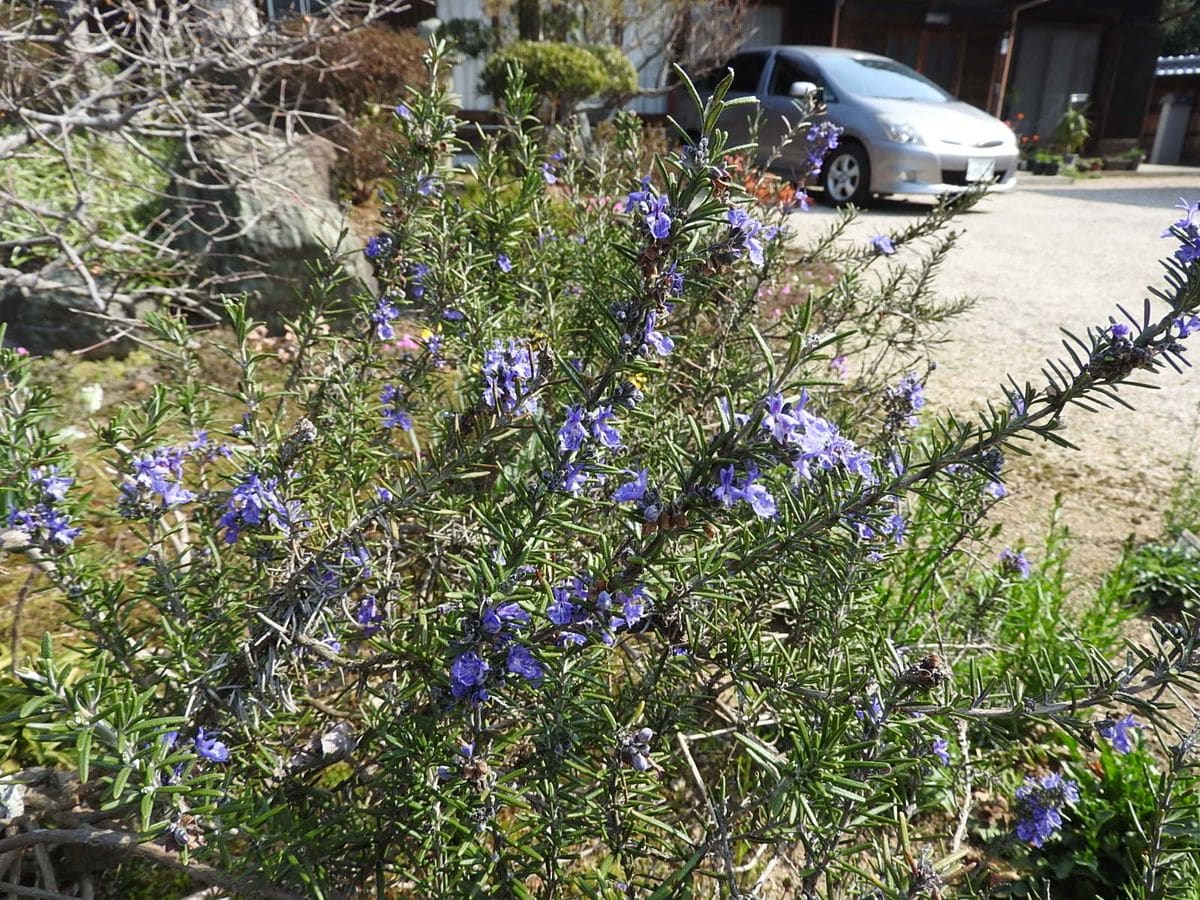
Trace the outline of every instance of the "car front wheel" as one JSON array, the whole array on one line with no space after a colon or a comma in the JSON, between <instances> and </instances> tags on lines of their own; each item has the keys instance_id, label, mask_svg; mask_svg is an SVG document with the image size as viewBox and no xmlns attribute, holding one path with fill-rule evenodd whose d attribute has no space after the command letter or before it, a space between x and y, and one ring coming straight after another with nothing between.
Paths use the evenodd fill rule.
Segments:
<instances>
[{"instance_id":1,"label":"car front wheel","mask_svg":"<svg viewBox=\"0 0 1200 900\"><path fill-rule=\"evenodd\" d=\"M858 146L847 144L836 149L827 157L824 169L822 184L825 193L830 202L837 206L852 204L859 206L865 205L870 195L870 174L869 163L864 151Z\"/></svg>"}]
</instances>

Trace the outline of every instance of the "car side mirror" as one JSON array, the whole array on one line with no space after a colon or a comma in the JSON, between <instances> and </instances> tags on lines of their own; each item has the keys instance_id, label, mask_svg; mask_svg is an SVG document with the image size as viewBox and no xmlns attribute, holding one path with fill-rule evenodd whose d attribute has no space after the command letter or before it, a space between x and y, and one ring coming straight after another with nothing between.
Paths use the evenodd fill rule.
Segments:
<instances>
[{"instance_id":1,"label":"car side mirror","mask_svg":"<svg viewBox=\"0 0 1200 900\"><path fill-rule=\"evenodd\" d=\"M789 90L789 96L793 98L808 98L820 93L820 88L814 83L806 81L798 81L791 84Z\"/></svg>"}]
</instances>

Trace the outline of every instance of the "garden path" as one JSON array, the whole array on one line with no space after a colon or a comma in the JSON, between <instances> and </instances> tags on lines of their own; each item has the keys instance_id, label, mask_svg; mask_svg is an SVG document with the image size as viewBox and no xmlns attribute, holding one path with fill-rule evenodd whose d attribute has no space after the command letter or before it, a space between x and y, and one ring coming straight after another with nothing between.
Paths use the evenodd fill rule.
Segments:
<instances>
[{"instance_id":1,"label":"garden path","mask_svg":"<svg viewBox=\"0 0 1200 900\"><path fill-rule=\"evenodd\" d=\"M1158 259L1175 248L1159 235L1178 215L1172 208L1181 197L1200 201L1200 169L1075 180L1024 177L1014 193L991 196L957 221L964 235L939 274L937 285L942 296L969 295L978 298L977 306L952 324L928 384L929 411L966 411L989 397L999 398L1006 374L1038 384L1041 361L1062 351L1058 326L1080 331L1090 324L1105 323L1119 302L1139 315L1146 285L1160 282ZM1027 541L1035 547L1044 536L1054 495L1062 494L1063 517L1072 534L1072 568L1087 580L1097 579L1115 560L1128 537L1140 542L1157 536L1173 489L1187 463L1200 470L1197 433L1200 422L1200 369L1179 375L1166 371L1156 379L1162 391L1128 390L1121 393L1137 410L1104 410L1092 416L1077 408L1069 413L1067 437L1082 448L1081 453L1047 444L1034 447L1031 457L1011 457L1007 473L1012 497L997 512L1005 524L1004 543ZM929 207L927 201L885 201L862 214L850 233L860 239L898 228ZM815 207L813 224L825 225L835 213L826 207ZM1200 347L1192 346L1193 359L1200 363Z\"/></svg>"}]
</instances>

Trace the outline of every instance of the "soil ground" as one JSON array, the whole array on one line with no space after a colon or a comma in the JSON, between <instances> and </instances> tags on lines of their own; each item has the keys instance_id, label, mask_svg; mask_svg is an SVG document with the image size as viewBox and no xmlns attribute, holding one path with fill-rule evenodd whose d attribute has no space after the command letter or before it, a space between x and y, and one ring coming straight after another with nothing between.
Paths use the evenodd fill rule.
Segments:
<instances>
[{"instance_id":1,"label":"soil ground","mask_svg":"<svg viewBox=\"0 0 1200 900\"><path fill-rule=\"evenodd\" d=\"M943 296L969 295L978 299L976 306L952 324L927 386L928 414L946 411L964 412L990 398L1003 398L1000 386L1010 373L1020 382L1045 383L1039 368L1046 357L1062 355L1060 325L1080 333L1089 325L1107 323L1119 303L1140 316L1147 285L1162 283L1158 259L1173 252L1175 244L1159 235L1177 216L1178 199L1200 200L1200 170L1170 169L1154 173L1075 180L1026 176L1012 193L990 196L953 225L964 233L937 278ZM1127 389L1121 395L1136 408L1134 412L1119 408L1090 415L1081 409L1070 413L1066 436L1082 448L1080 453L1051 445L1035 445L1031 457L1010 456L1006 474L1012 496L996 510L1005 525L1004 543L1027 541L1036 546L1044 536L1054 496L1062 494L1063 520L1072 533L1073 569L1089 582L1113 565L1127 539L1141 542L1158 536L1173 489L1189 465L1199 462L1195 440L1200 410L1200 373L1193 369L1180 376L1169 370L1153 379L1162 391ZM859 239L896 230L930 207L928 200L883 200L861 214L849 234ZM830 224L834 211L818 205L812 213L814 226Z\"/></svg>"}]
</instances>

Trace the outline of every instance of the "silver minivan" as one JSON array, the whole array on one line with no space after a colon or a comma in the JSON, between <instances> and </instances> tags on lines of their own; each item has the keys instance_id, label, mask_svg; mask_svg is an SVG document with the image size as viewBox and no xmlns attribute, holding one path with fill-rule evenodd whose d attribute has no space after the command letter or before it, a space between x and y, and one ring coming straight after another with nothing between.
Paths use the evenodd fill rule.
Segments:
<instances>
[{"instance_id":1,"label":"silver minivan","mask_svg":"<svg viewBox=\"0 0 1200 900\"><path fill-rule=\"evenodd\" d=\"M829 199L835 203L863 205L875 194L949 194L974 183L994 181L993 191L1008 191L1015 187L1018 151L1015 135L1002 121L953 97L930 80L893 59L859 51L815 46L776 46L743 50L727 65L734 70L734 82L727 97L757 96L764 116L758 140L764 151L778 142L784 131L783 116L795 122L799 116L794 100L818 91L823 95L828 119L844 130L838 145L826 158L818 181ZM789 145L771 168L792 181L804 165L806 151L802 140ZM738 144L748 138L745 107L732 110L721 122Z\"/></svg>"}]
</instances>

